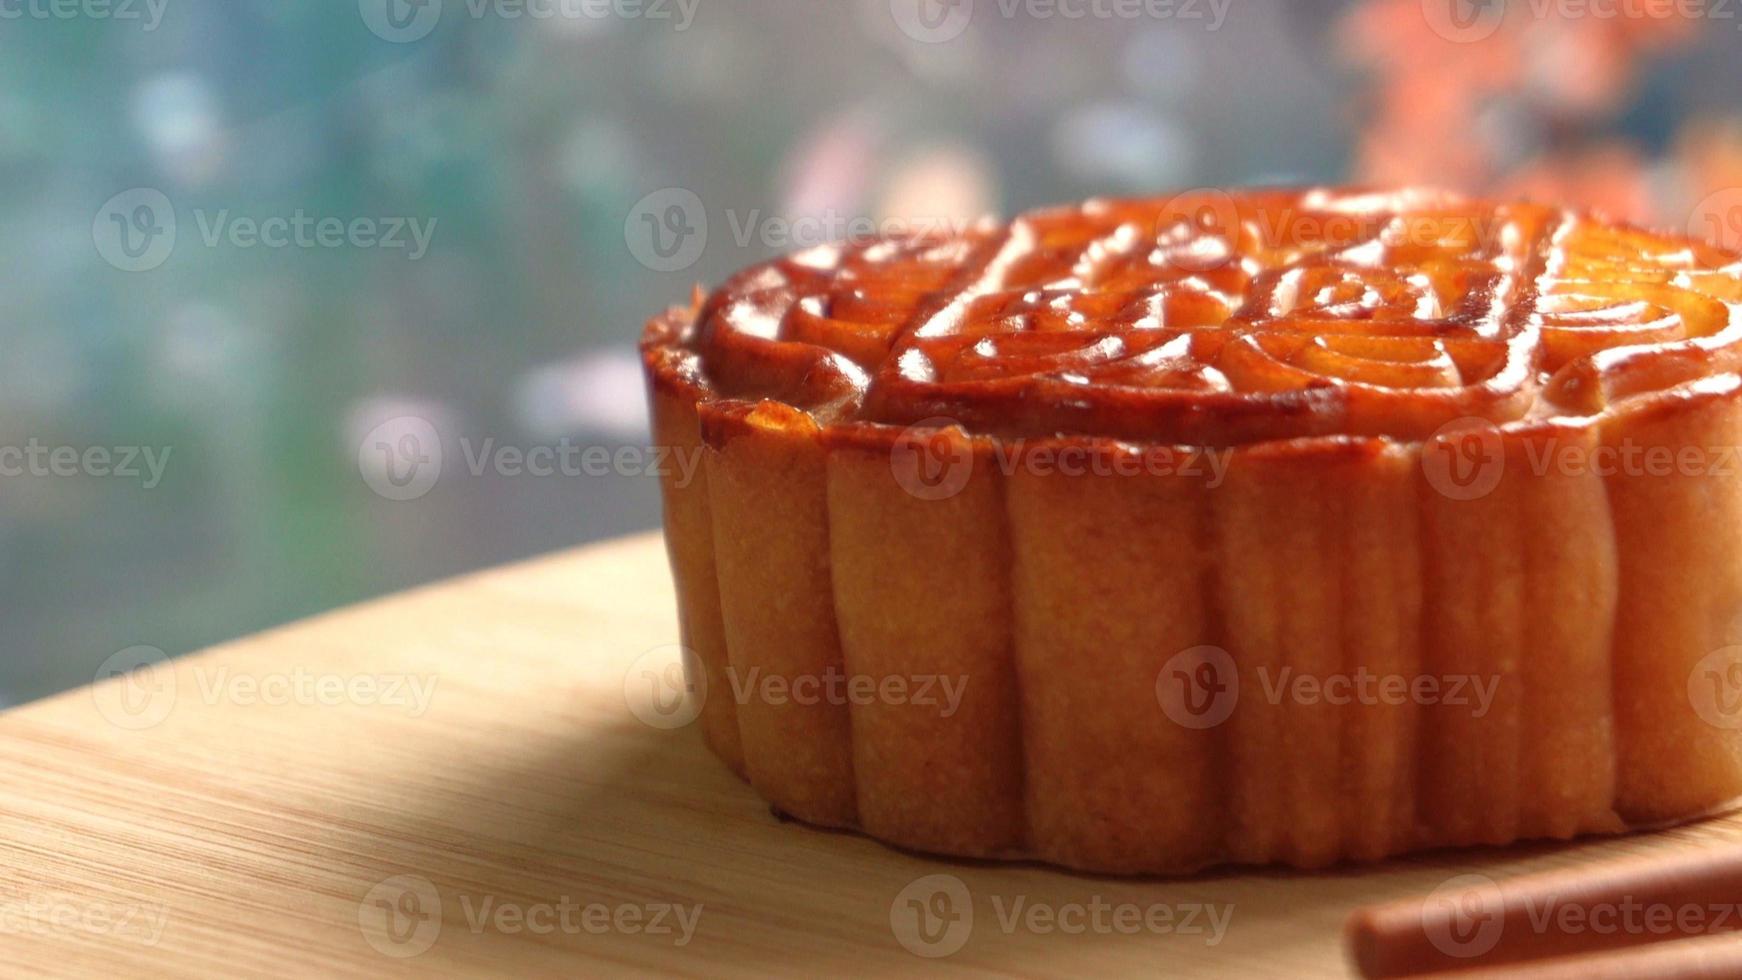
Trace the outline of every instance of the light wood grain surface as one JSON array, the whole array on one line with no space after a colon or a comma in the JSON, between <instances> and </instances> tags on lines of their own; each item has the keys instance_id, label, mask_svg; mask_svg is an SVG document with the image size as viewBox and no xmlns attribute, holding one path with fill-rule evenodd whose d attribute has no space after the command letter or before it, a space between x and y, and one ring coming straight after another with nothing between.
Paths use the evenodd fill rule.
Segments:
<instances>
[{"instance_id":1,"label":"light wood grain surface","mask_svg":"<svg viewBox=\"0 0 1742 980\"><path fill-rule=\"evenodd\" d=\"M704 750L692 728L667 729L649 700L677 635L660 538L642 536L472 576L290 626L0 715L0 971L7 975L333 976L476 975L954 973L1345 976L1341 925L1357 904L1426 893L1450 876L1477 871L1500 879L1525 870L1737 839L1740 824L1732 818L1659 834L1567 846L1439 854L1328 874L1223 873L1179 881L1098 879L1038 868L941 861L891 850L863 838L783 823Z\"/></svg>"}]
</instances>

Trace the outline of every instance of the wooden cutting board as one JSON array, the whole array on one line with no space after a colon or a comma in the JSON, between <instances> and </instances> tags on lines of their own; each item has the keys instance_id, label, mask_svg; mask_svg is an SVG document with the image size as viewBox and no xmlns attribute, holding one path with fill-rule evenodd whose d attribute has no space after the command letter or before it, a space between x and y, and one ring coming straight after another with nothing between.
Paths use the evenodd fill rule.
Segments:
<instances>
[{"instance_id":1,"label":"wooden cutting board","mask_svg":"<svg viewBox=\"0 0 1742 980\"><path fill-rule=\"evenodd\" d=\"M1567 847L1434 854L1367 869L1318 874L1226 873L1172 881L1092 878L1035 867L942 861L892 850L865 839L782 822L704 750L692 728L673 728L650 699L677 637L661 539L652 534L549 557L378 601L154 666L0 716L0 971L7 975L463 975L570 976L610 972L733 975L994 971L1066 976L1131 973L1195 976L1345 976L1340 930L1348 911L1363 903L1425 893L1456 873L1492 876L1742 836L1737 820ZM142 658L134 651L109 665L121 671Z\"/></svg>"}]
</instances>

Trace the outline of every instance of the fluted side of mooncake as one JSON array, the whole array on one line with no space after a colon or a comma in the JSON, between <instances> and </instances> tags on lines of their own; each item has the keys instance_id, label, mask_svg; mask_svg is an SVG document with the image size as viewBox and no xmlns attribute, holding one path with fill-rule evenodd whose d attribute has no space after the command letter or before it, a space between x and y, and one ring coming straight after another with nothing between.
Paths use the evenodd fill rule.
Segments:
<instances>
[{"instance_id":1,"label":"fluted side of mooncake","mask_svg":"<svg viewBox=\"0 0 1742 980\"><path fill-rule=\"evenodd\" d=\"M1179 872L1225 862L1319 866L1433 847L1568 837L1699 815L1742 795L1742 734L1713 723L1689 699L1690 676L1742 626L1742 473L1603 474L1542 465L1557 451L1591 456L1600 444L1716 448L1742 444L1742 399L1733 380L1692 384L1587 428L1561 423L1505 432L1499 480L1471 500L1451 498L1425 474L1420 446L1349 438L1272 443L1233 451L1225 471L1068 474L951 431L958 486L918 495L891 459L902 447L874 437L824 436L803 413L768 405L754 411L700 406L701 478L677 496L670 533L686 638L705 647L723 633L726 665L711 655L703 727L710 745L784 812L819 825L859 828L889 843L944 854L1038 859L1102 873ZM1163 703L1181 655L1200 647L1225 653L1239 678L1231 710L1201 726ZM1440 682L1440 697L1330 701L1290 685L1360 675ZM766 701L770 677L790 692L833 678L860 681L867 696ZM660 433L688 433L695 408L679 398L655 398ZM1097 450L1109 460L1144 452L1110 443ZM711 551L715 591L697 583Z\"/></svg>"}]
</instances>

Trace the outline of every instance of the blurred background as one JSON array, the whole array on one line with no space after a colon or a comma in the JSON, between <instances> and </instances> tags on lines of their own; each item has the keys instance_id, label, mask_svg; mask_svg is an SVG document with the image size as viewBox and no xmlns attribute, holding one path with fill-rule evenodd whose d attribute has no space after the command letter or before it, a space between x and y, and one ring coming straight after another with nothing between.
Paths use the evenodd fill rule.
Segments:
<instances>
[{"instance_id":1,"label":"blurred background","mask_svg":"<svg viewBox=\"0 0 1742 980\"><path fill-rule=\"evenodd\" d=\"M1578 202L1639 221L1742 243L1742 3L1636 0L830 0L8 0L0 4L0 290L0 549L0 707L86 683L116 651L145 645L176 654L421 582L659 523L634 341L645 318L756 259L823 241L999 213L1099 194L1144 194L1209 184L1344 181L1433 184Z\"/></svg>"}]
</instances>

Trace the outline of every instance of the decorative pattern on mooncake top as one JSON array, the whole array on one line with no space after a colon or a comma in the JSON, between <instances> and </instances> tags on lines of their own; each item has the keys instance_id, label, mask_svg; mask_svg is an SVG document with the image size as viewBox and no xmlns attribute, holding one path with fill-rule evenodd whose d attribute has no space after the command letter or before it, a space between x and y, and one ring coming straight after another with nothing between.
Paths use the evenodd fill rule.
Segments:
<instances>
[{"instance_id":1,"label":"decorative pattern on mooncake top","mask_svg":"<svg viewBox=\"0 0 1742 980\"><path fill-rule=\"evenodd\" d=\"M698 324L694 344L720 393L776 397L834 419L904 424L941 416L992 434L1077 433L1183 444L1226 445L1310 435L1355 434L1420 439L1453 419L1513 420L1595 414L1617 399L1678 384L1742 359L1742 322L1730 314L1742 299L1735 256L1710 246L1603 223L1587 216L1529 204L1483 205L1445 195L1208 191L1160 201L1104 202L1028 214L1003 227L979 227L954 237L920 237L817 248L749 269L712 296Z\"/></svg>"}]
</instances>

